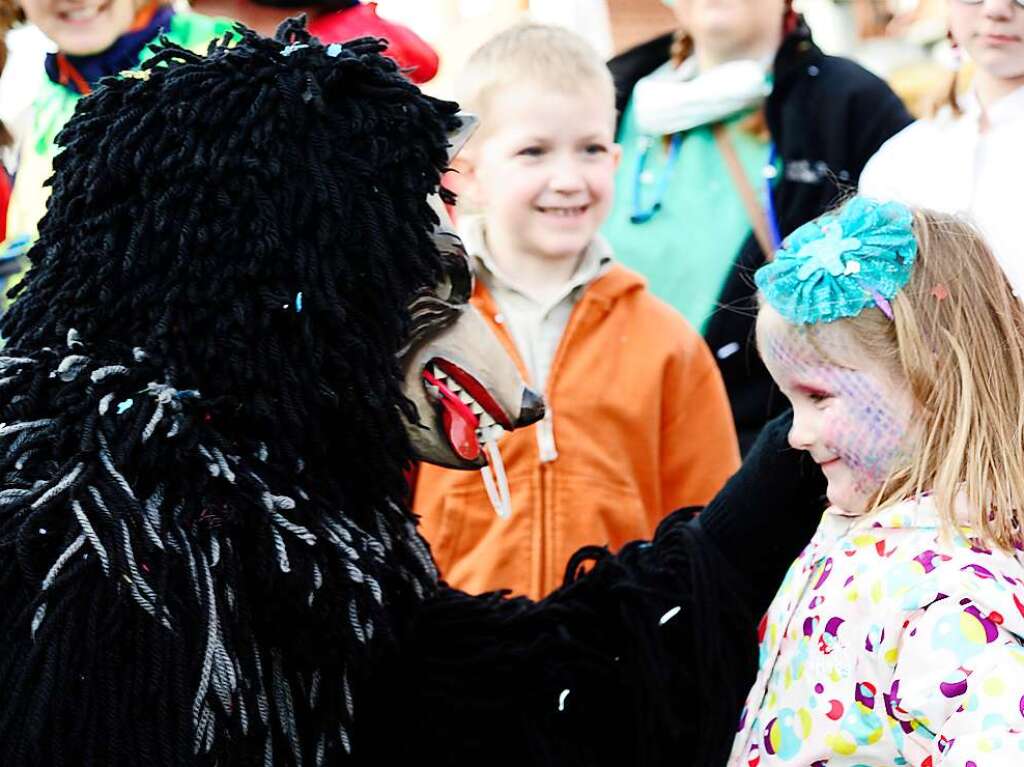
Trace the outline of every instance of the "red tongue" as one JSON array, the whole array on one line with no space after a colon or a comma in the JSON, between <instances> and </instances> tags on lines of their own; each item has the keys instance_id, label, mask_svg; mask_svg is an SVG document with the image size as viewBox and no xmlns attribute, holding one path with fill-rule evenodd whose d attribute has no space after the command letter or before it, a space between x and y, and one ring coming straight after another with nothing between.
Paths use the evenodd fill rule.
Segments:
<instances>
[{"instance_id":1,"label":"red tongue","mask_svg":"<svg viewBox=\"0 0 1024 767\"><path fill-rule=\"evenodd\" d=\"M477 418L470 408L445 386L436 379L430 372L425 370L422 374L425 379L439 390L441 394L441 404L443 408L443 420L449 441L456 453L463 459L469 461L476 460L480 454L480 447L475 431L479 423Z\"/></svg>"},{"instance_id":2,"label":"red tongue","mask_svg":"<svg viewBox=\"0 0 1024 767\"><path fill-rule=\"evenodd\" d=\"M457 405L445 396L442 401L444 423L450 443L460 457L466 460L474 460L480 455L480 448L475 432L478 422L472 412L460 400Z\"/></svg>"}]
</instances>

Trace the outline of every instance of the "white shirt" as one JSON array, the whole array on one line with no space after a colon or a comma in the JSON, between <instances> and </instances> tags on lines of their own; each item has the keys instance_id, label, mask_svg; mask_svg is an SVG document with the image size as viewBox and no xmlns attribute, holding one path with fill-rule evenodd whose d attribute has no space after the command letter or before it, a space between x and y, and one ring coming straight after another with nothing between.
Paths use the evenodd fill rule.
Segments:
<instances>
[{"instance_id":1,"label":"white shirt","mask_svg":"<svg viewBox=\"0 0 1024 767\"><path fill-rule=\"evenodd\" d=\"M8 58L0 79L0 119L12 134L16 144L23 139L31 127L32 113L31 108L45 76L44 63L47 52L57 49L34 25L22 24L7 33ZM2 159L14 171L15 151Z\"/></svg>"},{"instance_id":2,"label":"white shirt","mask_svg":"<svg viewBox=\"0 0 1024 767\"><path fill-rule=\"evenodd\" d=\"M546 301L540 302L518 286L514 275L504 272L495 261L486 242L482 216L465 216L460 221L459 232L467 252L476 262L476 276L484 282L502 313L498 322L506 324L529 372L532 385L542 392L545 388L553 358L569 320L572 310L586 286L607 271L612 261L610 246L598 235L585 250L574 273L556 294Z\"/></svg>"},{"instance_id":3,"label":"white shirt","mask_svg":"<svg viewBox=\"0 0 1024 767\"><path fill-rule=\"evenodd\" d=\"M963 216L974 223L983 233L1017 294L1024 297L1024 217L1021 202L1021 189L1024 182L1024 86L987 107L988 128L981 132L982 107L973 93L964 98L964 113L958 117L947 107L934 118L914 123L887 141L867 164L860 178L859 194L882 200L896 200L911 205Z\"/></svg>"},{"instance_id":4,"label":"white shirt","mask_svg":"<svg viewBox=\"0 0 1024 767\"><path fill-rule=\"evenodd\" d=\"M491 293L500 311L494 321L506 325L528 371L531 386L540 392L545 392L552 363L575 306L586 287L610 268L612 259L610 246L598 234L585 250L574 273L558 293L542 303L517 286L514 275L504 272L495 262L487 244L482 216L465 216L460 218L459 233L468 254L474 259L475 273ZM543 420L538 424L537 433L540 459L543 463L555 460L558 455L554 437L552 408L548 402Z\"/></svg>"}]
</instances>

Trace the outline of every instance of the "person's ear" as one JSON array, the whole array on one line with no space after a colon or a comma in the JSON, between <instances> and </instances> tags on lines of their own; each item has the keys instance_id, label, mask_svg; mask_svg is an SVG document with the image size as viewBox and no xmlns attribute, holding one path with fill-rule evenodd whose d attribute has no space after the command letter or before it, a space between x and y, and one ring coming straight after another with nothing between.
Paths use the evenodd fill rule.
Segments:
<instances>
[{"instance_id":1,"label":"person's ear","mask_svg":"<svg viewBox=\"0 0 1024 767\"><path fill-rule=\"evenodd\" d=\"M477 208L480 204L476 169L476 165L473 161L471 153L464 152L450 161L451 169L444 175L443 182L444 186L449 189L457 195L460 208Z\"/></svg>"}]
</instances>

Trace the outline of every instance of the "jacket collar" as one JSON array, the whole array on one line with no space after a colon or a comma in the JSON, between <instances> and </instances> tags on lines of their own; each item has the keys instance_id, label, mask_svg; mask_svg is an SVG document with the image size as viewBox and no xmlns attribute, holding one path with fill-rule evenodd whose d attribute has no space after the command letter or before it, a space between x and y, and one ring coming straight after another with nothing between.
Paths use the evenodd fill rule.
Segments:
<instances>
[{"instance_id":1,"label":"jacket collar","mask_svg":"<svg viewBox=\"0 0 1024 767\"><path fill-rule=\"evenodd\" d=\"M785 37L776 54L773 65L773 69L775 88L770 99L780 92L784 92L786 84L797 74L802 74L806 67L816 61L823 59L824 55L814 42L811 31L801 16L795 30Z\"/></svg>"},{"instance_id":2,"label":"jacket collar","mask_svg":"<svg viewBox=\"0 0 1024 767\"><path fill-rule=\"evenodd\" d=\"M47 54L44 64L47 75L51 81L81 95L88 94L102 77L115 76L136 66L143 51L160 33L168 30L174 14L173 6L154 2L146 5L138 12L131 28L103 52L85 56L75 56L60 52Z\"/></svg>"},{"instance_id":3,"label":"jacket collar","mask_svg":"<svg viewBox=\"0 0 1024 767\"><path fill-rule=\"evenodd\" d=\"M581 304L593 304L607 310L619 299L646 286L646 280L638 274L616 262L610 262L606 271L589 284L581 299ZM474 283L473 298L496 313L497 309L490 294L482 280L476 279Z\"/></svg>"},{"instance_id":4,"label":"jacket collar","mask_svg":"<svg viewBox=\"0 0 1024 767\"><path fill-rule=\"evenodd\" d=\"M610 246L599 235L588 248L567 289L574 289L586 284L585 296L609 304L623 294L643 287L646 283L641 276L614 263ZM484 268L504 285L514 288L514 281L510 280L494 262L487 248L483 230L483 219L478 216L466 216L459 221L459 233L466 251L474 263L474 269ZM481 287L482 280L476 280L478 291Z\"/></svg>"}]
</instances>

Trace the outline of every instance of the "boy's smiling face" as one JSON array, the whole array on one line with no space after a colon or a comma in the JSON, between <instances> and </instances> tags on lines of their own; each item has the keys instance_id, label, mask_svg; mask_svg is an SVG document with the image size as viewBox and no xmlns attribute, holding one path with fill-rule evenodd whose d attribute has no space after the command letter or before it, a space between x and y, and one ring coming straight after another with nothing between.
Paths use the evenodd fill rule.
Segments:
<instances>
[{"instance_id":1,"label":"boy's smiling face","mask_svg":"<svg viewBox=\"0 0 1024 767\"><path fill-rule=\"evenodd\" d=\"M835 325L810 329L789 324L767 304L760 311L757 324L758 346L766 367L793 407L794 419L788 440L793 448L808 451L828 480L827 496L830 503L851 514L862 514L887 478L907 463L913 436L910 426L914 400L904 380L861 348L846 328Z\"/></svg>"},{"instance_id":2,"label":"boy's smiling face","mask_svg":"<svg viewBox=\"0 0 1024 767\"><path fill-rule=\"evenodd\" d=\"M502 261L512 261L517 255L546 260L577 259L603 224L612 202L613 181L620 151L613 138L614 107L600 89L580 82L570 91L528 82L503 85L490 96L481 126L480 135L471 145L467 177L469 197L484 211L488 241L493 251L501 251Z\"/></svg>"},{"instance_id":3,"label":"boy's smiling face","mask_svg":"<svg viewBox=\"0 0 1024 767\"><path fill-rule=\"evenodd\" d=\"M81 56L99 53L109 48L117 39L131 28L136 12L136 0L19 0L28 21L34 24L66 54Z\"/></svg>"}]
</instances>

